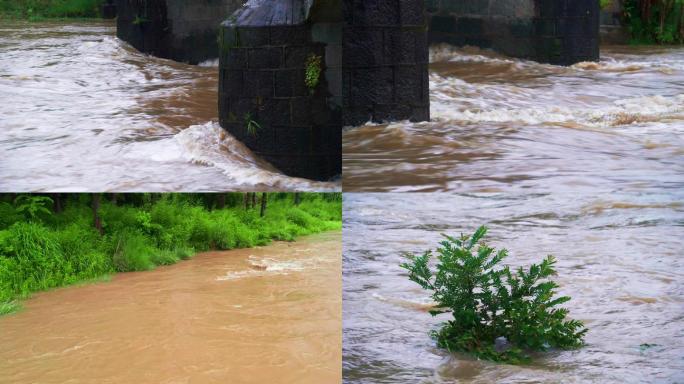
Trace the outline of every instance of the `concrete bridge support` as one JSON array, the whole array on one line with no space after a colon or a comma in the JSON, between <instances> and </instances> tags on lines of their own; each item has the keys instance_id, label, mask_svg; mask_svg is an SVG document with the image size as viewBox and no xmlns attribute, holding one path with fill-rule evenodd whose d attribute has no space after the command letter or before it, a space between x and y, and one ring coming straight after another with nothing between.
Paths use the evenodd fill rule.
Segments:
<instances>
[{"instance_id":1,"label":"concrete bridge support","mask_svg":"<svg viewBox=\"0 0 684 384\"><path fill-rule=\"evenodd\" d=\"M218 31L220 23L243 4L242 0L116 0L117 18L117 36L121 39L128 42L141 52L147 53L160 57L193 64L218 57Z\"/></svg>"}]
</instances>

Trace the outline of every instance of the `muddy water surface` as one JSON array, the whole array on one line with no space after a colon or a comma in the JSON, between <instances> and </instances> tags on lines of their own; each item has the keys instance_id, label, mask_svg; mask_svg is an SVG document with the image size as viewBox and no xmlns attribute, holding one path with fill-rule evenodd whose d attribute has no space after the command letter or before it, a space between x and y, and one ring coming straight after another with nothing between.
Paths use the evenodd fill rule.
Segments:
<instances>
[{"instance_id":1,"label":"muddy water surface","mask_svg":"<svg viewBox=\"0 0 684 384\"><path fill-rule=\"evenodd\" d=\"M656 191L612 195L527 193L509 194L345 194L344 209L343 319L344 337L344 382L353 383L683 383L684 376L684 189ZM490 226L490 244L510 249L508 264L518 266L538 262L549 253L558 258L560 292L574 298L566 305L572 317L584 321L589 329L585 347L575 351L554 351L537 357L530 366L515 366L478 361L461 354L450 354L437 348L427 334L449 315L433 318L428 313L431 302L425 291L410 281L399 265L403 260L402 252L421 252L434 248L443 233L454 235L473 231L482 223Z\"/></svg>"},{"instance_id":2,"label":"muddy water surface","mask_svg":"<svg viewBox=\"0 0 684 384\"><path fill-rule=\"evenodd\" d=\"M149 272L118 274L111 282L79 287L72 287L39 294L26 302L23 312L0 318L0 383L339 383L341 379L341 278L340 274L341 232L332 232L305 238L293 243L281 243L259 248L200 254L191 260Z\"/></svg>"},{"instance_id":3,"label":"muddy water surface","mask_svg":"<svg viewBox=\"0 0 684 384\"><path fill-rule=\"evenodd\" d=\"M578 185L604 190L614 184L641 183L647 185L673 186L684 180L684 48L668 48L602 47L601 63L583 63L567 68L502 57L487 51L433 46L431 50L430 89L432 122L426 123L399 123L348 128L343 135L345 191L436 191L451 190L459 192L506 191L533 189L538 191L567 190Z\"/></svg>"},{"instance_id":4,"label":"muddy water surface","mask_svg":"<svg viewBox=\"0 0 684 384\"><path fill-rule=\"evenodd\" d=\"M217 105L218 73L216 61L193 66L143 55L115 37L115 25L111 22L75 22L19 23L2 20L0 31L0 190L16 192L23 191L199 191L208 190L301 189L329 190L339 188L337 183L316 183L284 176L257 158L241 144L219 127Z\"/></svg>"}]
</instances>

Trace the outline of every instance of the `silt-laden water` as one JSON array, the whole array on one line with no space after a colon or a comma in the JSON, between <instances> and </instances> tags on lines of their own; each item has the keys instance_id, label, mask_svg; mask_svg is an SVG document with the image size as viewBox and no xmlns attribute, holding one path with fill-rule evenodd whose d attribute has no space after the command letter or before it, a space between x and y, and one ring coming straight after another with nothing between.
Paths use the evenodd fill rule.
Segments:
<instances>
[{"instance_id":1,"label":"silt-laden water","mask_svg":"<svg viewBox=\"0 0 684 384\"><path fill-rule=\"evenodd\" d=\"M403 122L347 128L343 136L343 170L345 191L404 191L509 192L532 189L538 192L568 191L578 185L602 191L623 183L675 186L684 184L684 48L660 47L602 47L602 60L598 63L582 63L569 67L554 66L500 56L487 51L440 46L431 48L430 91L432 121L424 123Z\"/></svg>"},{"instance_id":2,"label":"silt-laden water","mask_svg":"<svg viewBox=\"0 0 684 384\"><path fill-rule=\"evenodd\" d=\"M330 190L339 189L339 183L318 183L285 176L260 160L218 125L218 70L214 61L198 66L187 65L142 54L115 37L115 25L111 22L56 22L34 23L4 21L0 27L0 174L0 191L141 191Z\"/></svg>"},{"instance_id":3,"label":"silt-laden water","mask_svg":"<svg viewBox=\"0 0 684 384\"><path fill-rule=\"evenodd\" d=\"M221 383L339 383L341 379L341 277L340 272L341 232L331 232L308 237L293 243L279 242L266 247L200 254L188 261L146 272L116 274L111 282L64 288L38 294L24 303L24 309L16 314L0 317L0 383Z\"/></svg>"},{"instance_id":4,"label":"silt-laden water","mask_svg":"<svg viewBox=\"0 0 684 384\"><path fill-rule=\"evenodd\" d=\"M406 383L424 384L455 383L683 383L684 376L684 189L659 191L621 192L606 195L585 193L565 194L543 192L466 194L435 193L345 194L344 207L343 310L344 350L343 354L344 382L357 384ZM589 330L584 348L572 351L553 351L536 357L531 365L517 366L480 361L463 354L451 354L438 348L427 333L449 318L448 314L433 319L428 312L433 305L428 293L409 280L406 271L400 268L404 252L418 253L436 248L442 233L453 235L471 234L479 225L489 226L489 245L508 248L511 254L505 262L515 267L539 262L548 254L556 255L560 294L573 297L566 305L572 318L584 321Z\"/></svg>"}]
</instances>

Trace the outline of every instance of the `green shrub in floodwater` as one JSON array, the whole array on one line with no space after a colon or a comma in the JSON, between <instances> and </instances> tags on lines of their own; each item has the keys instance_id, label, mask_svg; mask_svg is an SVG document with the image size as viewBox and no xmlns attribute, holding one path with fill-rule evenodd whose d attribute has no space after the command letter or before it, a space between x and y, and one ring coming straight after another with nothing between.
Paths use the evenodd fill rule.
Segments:
<instances>
[{"instance_id":1,"label":"green shrub in floodwater","mask_svg":"<svg viewBox=\"0 0 684 384\"><path fill-rule=\"evenodd\" d=\"M422 256L408 255L410 261L400 265L409 272L409 278L431 293L437 307L430 312L434 316L445 313L451 313L453 319L442 324L441 329L431 332L439 347L455 352L467 352L484 359L512 363L521 363L529 361L531 351L545 351L553 348L574 349L583 345L583 336L587 331L582 322L575 320L565 320L569 310L557 307L571 299L567 296L555 297L558 285L548 278L555 274L555 259L550 255L539 264L533 264L527 270L521 267L514 272L507 266L498 266L507 255L507 250L503 249L497 252L482 241L488 229L481 226L472 236L451 237L447 235L438 248L437 264L434 271L429 264L433 251L427 251Z\"/></svg>"}]
</instances>

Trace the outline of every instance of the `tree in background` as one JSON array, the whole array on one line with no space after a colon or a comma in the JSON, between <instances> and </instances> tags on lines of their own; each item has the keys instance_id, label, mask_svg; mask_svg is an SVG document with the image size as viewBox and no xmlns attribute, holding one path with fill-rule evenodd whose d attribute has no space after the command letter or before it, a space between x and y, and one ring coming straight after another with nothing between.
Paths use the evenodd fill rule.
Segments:
<instances>
[{"instance_id":1,"label":"tree in background","mask_svg":"<svg viewBox=\"0 0 684 384\"><path fill-rule=\"evenodd\" d=\"M104 235L104 233L102 225L102 221L98 213L100 204L100 194L93 194L92 197L92 206L93 218L94 226L96 229L100 234L100 235Z\"/></svg>"},{"instance_id":2,"label":"tree in background","mask_svg":"<svg viewBox=\"0 0 684 384\"><path fill-rule=\"evenodd\" d=\"M266 212L267 204L267 193L262 193L261 202L260 217L264 217Z\"/></svg>"},{"instance_id":3,"label":"tree in background","mask_svg":"<svg viewBox=\"0 0 684 384\"><path fill-rule=\"evenodd\" d=\"M625 17L634 41L640 43L658 43L663 44L684 43L684 0L626 0L624 4Z\"/></svg>"}]
</instances>

